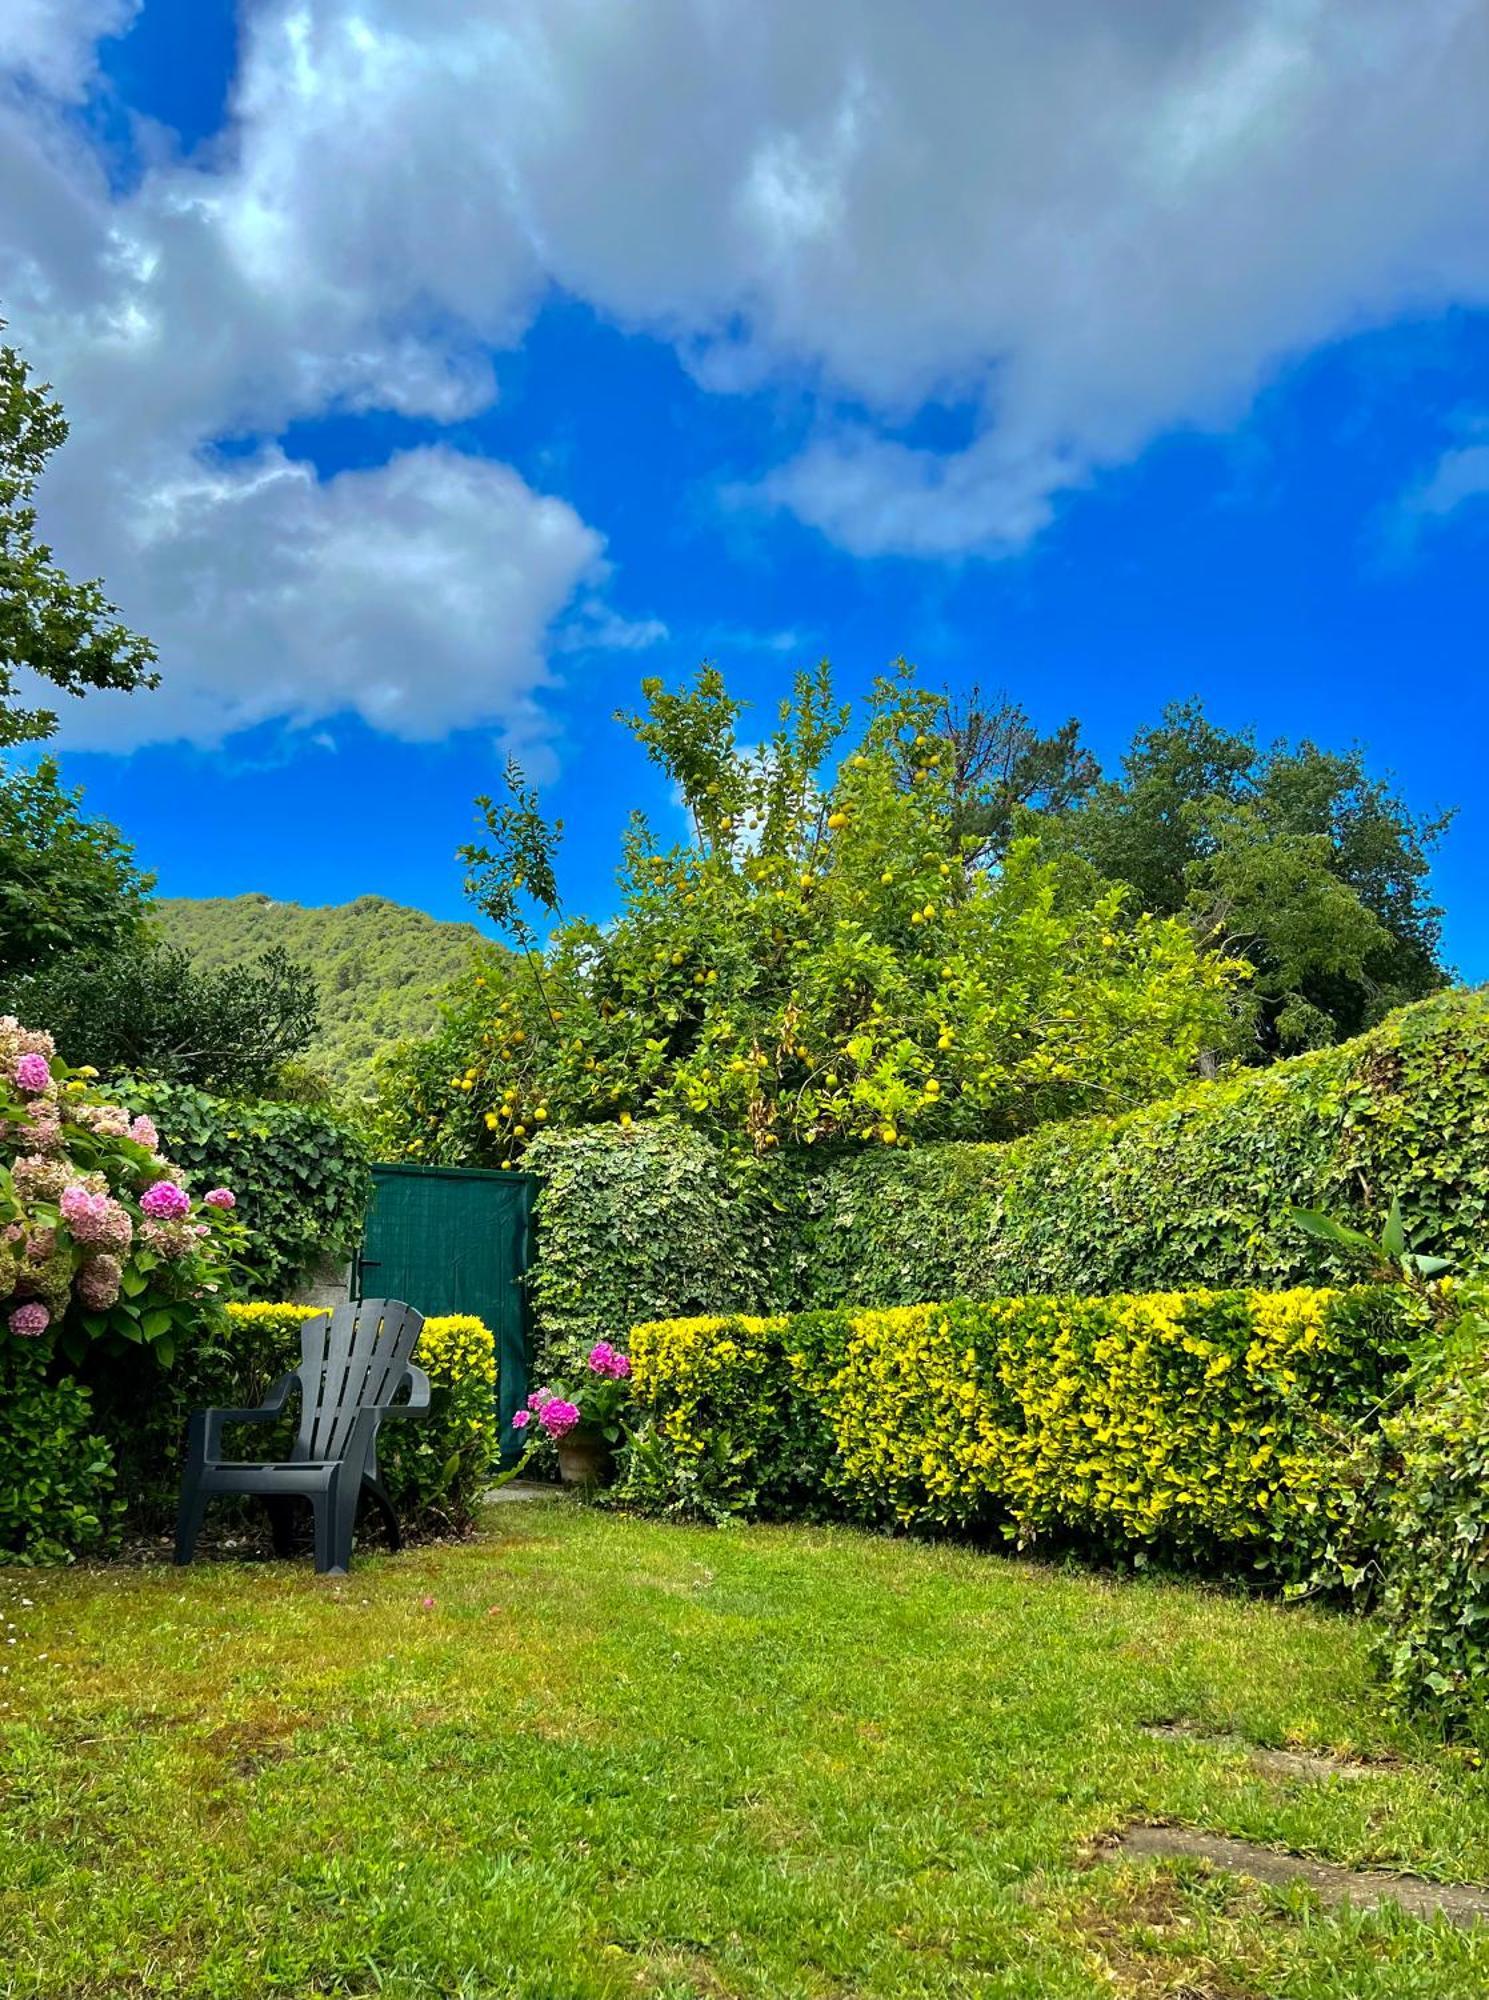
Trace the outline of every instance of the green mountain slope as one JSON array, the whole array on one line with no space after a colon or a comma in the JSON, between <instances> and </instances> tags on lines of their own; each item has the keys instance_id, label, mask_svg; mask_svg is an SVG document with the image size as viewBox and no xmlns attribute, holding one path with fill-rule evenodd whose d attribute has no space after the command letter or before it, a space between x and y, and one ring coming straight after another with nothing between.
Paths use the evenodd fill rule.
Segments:
<instances>
[{"instance_id":1,"label":"green mountain slope","mask_svg":"<svg viewBox=\"0 0 1489 2000\"><path fill-rule=\"evenodd\" d=\"M371 1088L373 1056L402 1038L418 1035L432 1025L438 991L467 965L472 950L484 942L472 925L437 921L421 911L370 895L340 906L307 907L250 894L230 898L161 900L155 907L160 930L168 940L185 948L204 969L224 968L248 962L275 945L313 969L320 1003L321 1030L309 1056L354 1096Z\"/></svg>"}]
</instances>

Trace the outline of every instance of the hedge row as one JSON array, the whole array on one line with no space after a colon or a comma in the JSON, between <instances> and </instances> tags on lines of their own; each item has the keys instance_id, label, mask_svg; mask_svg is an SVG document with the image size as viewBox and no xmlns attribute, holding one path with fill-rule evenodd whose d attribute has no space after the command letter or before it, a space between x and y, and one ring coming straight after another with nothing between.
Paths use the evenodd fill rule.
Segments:
<instances>
[{"instance_id":1,"label":"hedge row","mask_svg":"<svg viewBox=\"0 0 1489 2000\"><path fill-rule=\"evenodd\" d=\"M776 1296L776 1272L789 1219L762 1173L741 1184L710 1140L674 1120L660 1119L623 1128L611 1125L544 1133L530 1146L524 1162L541 1180L534 1210L536 1254L528 1285L534 1330L534 1374L575 1367L598 1339L621 1340L632 1323L662 1315L748 1309Z\"/></svg>"},{"instance_id":2,"label":"hedge row","mask_svg":"<svg viewBox=\"0 0 1489 2000\"><path fill-rule=\"evenodd\" d=\"M776 1317L712 1317L641 1324L630 1333L638 1418L623 1493L633 1504L707 1518L825 1512L861 1522L1005 1535L1021 1546L1046 1541L1104 1555L1141 1556L1277 1581L1307 1577L1353 1511L1353 1429L1375 1409L1418 1343L1429 1314L1422 1298L1403 1286L1342 1290L1196 1291L1089 1298L1052 1296Z\"/></svg>"},{"instance_id":3,"label":"hedge row","mask_svg":"<svg viewBox=\"0 0 1489 2000\"><path fill-rule=\"evenodd\" d=\"M230 1186L238 1199L237 1213L249 1232L247 1288L263 1293L291 1288L326 1261L346 1258L356 1246L372 1190L365 1146L346 1126L314 1108L274 1102L232 1103L186 1085L125 1079L111 1089L134 1112L148 1113L158 1128L165 1152L190 1175L193 1187Z\"/></svg>"},{"instance_id":4,"label":"hedge row","mask_svg":"<svg viewBox=\"0 0 1489 2000\"><path fill-rule=\"evenodd\" d=\"M536 1205L538 1252L532 1294L540 1358L561 1363L600 1337L618 1340L640 1319L725 1311L765 1312L1027 1294L1347 1282L1359 1274L1287 1221L1289 1207L1314 1207L1377 1226L1396 1193L1418 1243L1470 1267L1484 1258L1489 1234L1489 994L1452 992L1400 1011L1361 1039L1228 1081L1208 1083L1121 1117L1056 1124L1008 1144L859 1149L810 1174L773 1162L741 1171L701 1135L669 1120L544 1134L527 1157L542 1182Z\"/></svg>"},{"instance_id":5,"label":"hedge row","mask_svg":"<svg viewBox=\"0 0 1489 2000\"><path fill-rule=\"evenodd\" d=\"M1356 1275L1288 1223L1287 1210L1302 1205L1377 1224L1397 1194L1418 1245L1472 1266L1489 1247L1489 993L1456 991L1401 1010L1373 1031L1349 1043L1230 1081L1204 1084L1120 1118L1051 1125L1014 1142L858 1153L833 1165L811 1187L789 1298L797 1306L909 1304L946 1297L990 1298L1036 1292L1099 1293L1203 1285L1285 1286Z\"/></svg>"}]
</instances>

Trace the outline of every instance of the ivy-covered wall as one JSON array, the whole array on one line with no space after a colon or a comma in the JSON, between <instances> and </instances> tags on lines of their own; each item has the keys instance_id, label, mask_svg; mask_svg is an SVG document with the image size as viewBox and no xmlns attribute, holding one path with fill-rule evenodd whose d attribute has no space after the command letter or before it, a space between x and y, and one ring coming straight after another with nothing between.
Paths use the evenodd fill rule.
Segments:
<instances>
[{"instance_id":1,"label":"ivy-covered wall","mask_svg":"<svg viewBox=\"0 0 1489 2000\"><path fill-rule=\"evenodd\" d=\"M114 1093L134 1111L153 1118L167 1152L191 1177L193 1186L227 1185L235 1191L238 1216L250 1233L246 1256L251 1273L251 1291L260 1296L293 1291L299 1279L329 1259L348 1257L357 1244L372 1188L366 1152L360 1140L343 1125L312 1108L274 1102L230 1103L189 1086L137 1080L120 1083Z\"/></svg>"},{"instance_id":2,"label":"ivy-covered wall","mask_svg":"<svg viewBox=\"0 0 1489 2000\"><path fill-rule=\"evenodd\" d=\"M600 1339L620 1340L637 1321L678 1313L752 1309L777 1296L787 1217L770 1185L762 1179L742 1185L731 1176L719 1150L703 1135L665 1118L625 1127L607 1125L544 1133L529 1149L524 1162L541 1180L535 1207L536 1259L530 1280L536 1372L569 1364Z\"/></svg>"},{"instance_id":3,"label":"ivy-covered wall","mask_svg":"<svg viewBox=\"0 0 1489 2000\"><path fill-rule=\"evenodd\" d=\"M1117 1119L1054 1124L1008 1144L866 1151L838 1161L813 1182L795 1256L791 1297L797 1306L910 1304L939 1299L1235 1285L1284 1286L1350 1277L1332 1253L1287 1222L1288 1208L1301 1205L1377 1223L1396 1194L1417 1245L1470 1268L1489 1257L1489 992L1448 993L1400 1010L1365 1037L1231 1081L1205 1084Z\"/></svg>"}]
</instances>

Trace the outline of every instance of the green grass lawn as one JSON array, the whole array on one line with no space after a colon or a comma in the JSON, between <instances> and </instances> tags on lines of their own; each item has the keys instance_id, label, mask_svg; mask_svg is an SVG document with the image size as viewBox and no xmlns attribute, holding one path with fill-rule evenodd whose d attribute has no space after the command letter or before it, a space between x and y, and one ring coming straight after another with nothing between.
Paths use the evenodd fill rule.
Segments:
<instances>
[{"instance_id":1,"label":"green grass lawn","mask_svg":"<svg viewBox=\"0 0 1489 2000\"><path fill-rule=\"evenodd\" d=\"M1169 1819L1347 1863L1383 1863L1446 1879L1489 1881L1489 1778L1382 1719L1368 1673L1365 1629L1341 1619L1174 1585L1106 1580L971 1553L810 1529L690 1531L544 1501L494 1508L478 1542L361 1560L349 1581L316 1580L307 1566L210 1562L194 1567L1 1573L0 1854L0 1992L28 1996L343 1994L727 2000L727 1996L1176 1996L1212 2000L1489 1994L1489 1934L1377 1912L1325 1913L1304 1891L1265 1891L1188 1867L1089 1865L1093 1844L1134 1818ZM1257 1770L1245 1744L1326 1746L1395 1762L1323 1780ZM1153 1736L1143 1725L1178 1717L1216 1736Z\"/></svg>"}]
</instances>

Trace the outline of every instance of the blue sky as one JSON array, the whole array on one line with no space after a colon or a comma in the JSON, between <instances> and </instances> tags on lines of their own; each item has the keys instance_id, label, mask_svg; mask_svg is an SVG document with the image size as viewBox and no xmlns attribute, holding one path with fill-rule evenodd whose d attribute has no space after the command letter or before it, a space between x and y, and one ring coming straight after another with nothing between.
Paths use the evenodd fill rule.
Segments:
<instances>
[{"instance_id":1,"label":"blue sky","mask_svg":"<svg viewBox=\"0 0 1489 2000\"><path fill-rule=\"evenodd\" d=\"M979 8L936 6L951 53L901 46L905 9L865 7L848 43L771 6L740 13L740 47L703 48L696 6L641 6L603 35L578 5L224 7L199 0L75 0L0 53L20 208L3 311L75 416L75 441L43 497L43 521L69 562L103 571L130 616L160 639L165 688L66 733L64 768L128 834L168 895L260 891L313 903L375 891L447 916L464 914L454 849L514 744L566 822L565 900L603 911L621 822L635 803L669 814L653 773L610 716L650 673L679 676L710 655L753 700L772 704L795 667L827 654L850 694L903 652L934 682L1005 688L1048 725L1074 713L1106 762L1165 702L1198 694L1221 721L1366 749L1418 808L1460 807L1435 876L1452 959L1468 978L1489 977L1489 812L1480 778L1489 583L1489 158L1472 106L1489 82L1484 36L1451 43L1463 11L1428 0L1378 102L1393 10L1268 7L1221 8L1203 40L1144 0L1115 52L1098 8L1042 48L1038 30L991 48ZM1003 88L1009 127L1046 104L1051 122L992 144L981 113ZM1089 99L1113 127L1076 146L1063 125Z\"/></svg>"}]
</instances>

